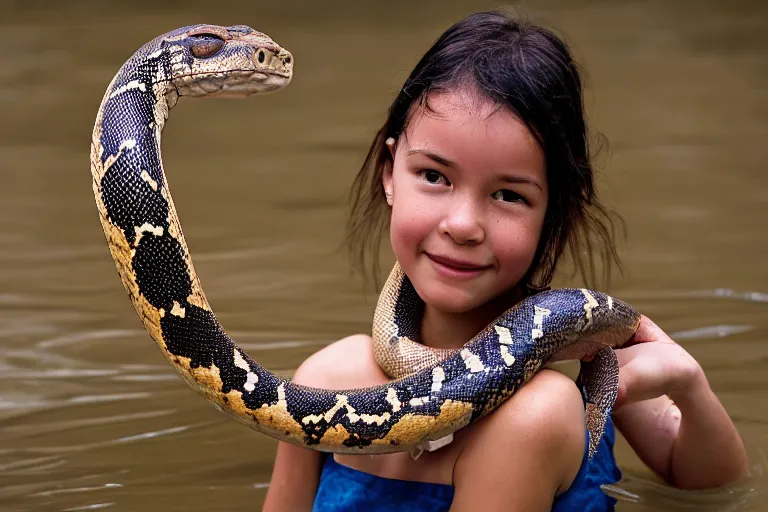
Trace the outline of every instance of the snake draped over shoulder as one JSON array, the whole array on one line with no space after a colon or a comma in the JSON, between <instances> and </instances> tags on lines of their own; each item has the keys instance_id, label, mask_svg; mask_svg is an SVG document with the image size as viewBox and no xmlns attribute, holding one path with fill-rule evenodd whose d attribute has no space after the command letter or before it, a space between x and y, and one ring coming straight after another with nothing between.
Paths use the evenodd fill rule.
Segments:
<instances>
[{"instance_id":1,"label":"snake draped over shoulder","mask_svg":"<svg viewBox=\"0 0 768 512\"><path fill-rule=\"evenodd\" d=\"M405 275L396 267L381 294L373 326L378 359L396 380L381 386L341 391L309 388L278 377L249 357L225 332L211 310L194 269L168 187L161 160L160 136L169 112L181 96L243 96L277 90L289 84L293 71L293 56L267 36L246 26L195 25L169 32L144 45L123 65L108 87L98 111L91 144L93 190L108 245L123 284L143 324L173 367L203 396L250 427L278 439L317 450L350 453L381 453L410 450L424 442L440 439L487 414L512 394L549 360L593 354L598 344L598 356L582 373L589 429L599 434L612 407L618 383L618 368L611 348L625 343L638 327L639 314L625 303L595 291L568 289L545 292L526 299L498 318L460 350L438 356L421 350L413 340L418 328L419 300Z\"/></svg>"}]
</instances>

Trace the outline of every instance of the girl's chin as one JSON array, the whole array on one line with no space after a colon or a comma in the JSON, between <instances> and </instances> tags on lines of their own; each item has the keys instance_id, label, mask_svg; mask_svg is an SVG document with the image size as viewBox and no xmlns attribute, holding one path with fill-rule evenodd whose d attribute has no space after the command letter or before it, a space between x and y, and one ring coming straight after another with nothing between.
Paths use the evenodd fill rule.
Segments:
<instances>
[{"instance_id":1,"label":"girl's chin","mask_svg":"<svg viewBox=\"0 0 768 512\"><path fill-rule=\"evenodd\" d=\"M464 314L474 310L484 303L484 299L468 293L465 290L445 289L439 290L425 290L425 294L419 293L425 304L442 312L452 314Z\"/></svg>"}]
</instances>

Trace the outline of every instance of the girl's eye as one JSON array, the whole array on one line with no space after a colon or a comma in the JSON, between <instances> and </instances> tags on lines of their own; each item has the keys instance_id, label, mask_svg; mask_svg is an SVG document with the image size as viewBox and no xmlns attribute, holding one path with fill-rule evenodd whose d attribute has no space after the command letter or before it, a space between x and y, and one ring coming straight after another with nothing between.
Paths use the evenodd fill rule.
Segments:
<instances>
[{"instance_id":1,"label":"girl's eye","mask_svg":"<svg viewBox=\"0 0 768 512\"><path fill-rule=\"evenodd\" d=\"M450 185L450 182L440 172L433 170L425 170L421 172L422 176L428 183L433 184L438 184L443 182L447 185Z\"/></svg>"},{"instance_id":2,"label":"girl's eye","mask_svg":"<svg viewBox=\"0 0 768 512\"><path fill-rule=\"evenodd\" d=\"M492 194L492 199L500 200L506 202L525 202L524 197L517 193L511 190L506 189L502 189L497 191Z\"/></svg>"}]
</instances>

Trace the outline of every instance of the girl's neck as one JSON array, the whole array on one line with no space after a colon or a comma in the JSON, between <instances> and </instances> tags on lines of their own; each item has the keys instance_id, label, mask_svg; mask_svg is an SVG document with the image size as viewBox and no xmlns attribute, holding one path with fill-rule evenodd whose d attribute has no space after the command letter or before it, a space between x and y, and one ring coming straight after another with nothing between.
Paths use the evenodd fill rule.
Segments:
<instances>
[{"instance_id":1,"label":"girl's neck","mask_svg":"<svg viewBox=\"0 0 768 512\"><path fill-rule=\"evenodd\" d=\"M420 336L422 344L433 348L448 349L459 349L501 314L519 302L524 297L518 287L475 309L464 313L452 313L441 311L425 303L421 326Z\"/></svg>"}]
</instances>

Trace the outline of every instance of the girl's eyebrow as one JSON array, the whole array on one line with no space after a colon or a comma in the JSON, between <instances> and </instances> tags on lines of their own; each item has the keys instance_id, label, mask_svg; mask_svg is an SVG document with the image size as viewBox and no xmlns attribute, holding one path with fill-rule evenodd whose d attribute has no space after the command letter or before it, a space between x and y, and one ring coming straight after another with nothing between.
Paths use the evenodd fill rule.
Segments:
<instances>
[{"instance_id":1,"label":"girl's eyebrow","mask_svg":"<svg viewBox=\"0 0 768 512\"><path fill-rule=\"evenodd\" d=\"M406 154L407 157L413 154L422 154L426 156L440 164L449 167L455 167L454 162L429 150L425 149L409 149Z\"/></svg>"},{"instance_id":2,"label":"girl's eyebrow","mask_svg":"<svg viewBox=\"0 0 768 512\"><path fill-rule=\"evenodd\" d=\"M535 186L544 192L544 188L540 182L534 178L524 176L506 175L499 176L499 180L507 183L528 184Z\"/></svg>"}]
</instances>

